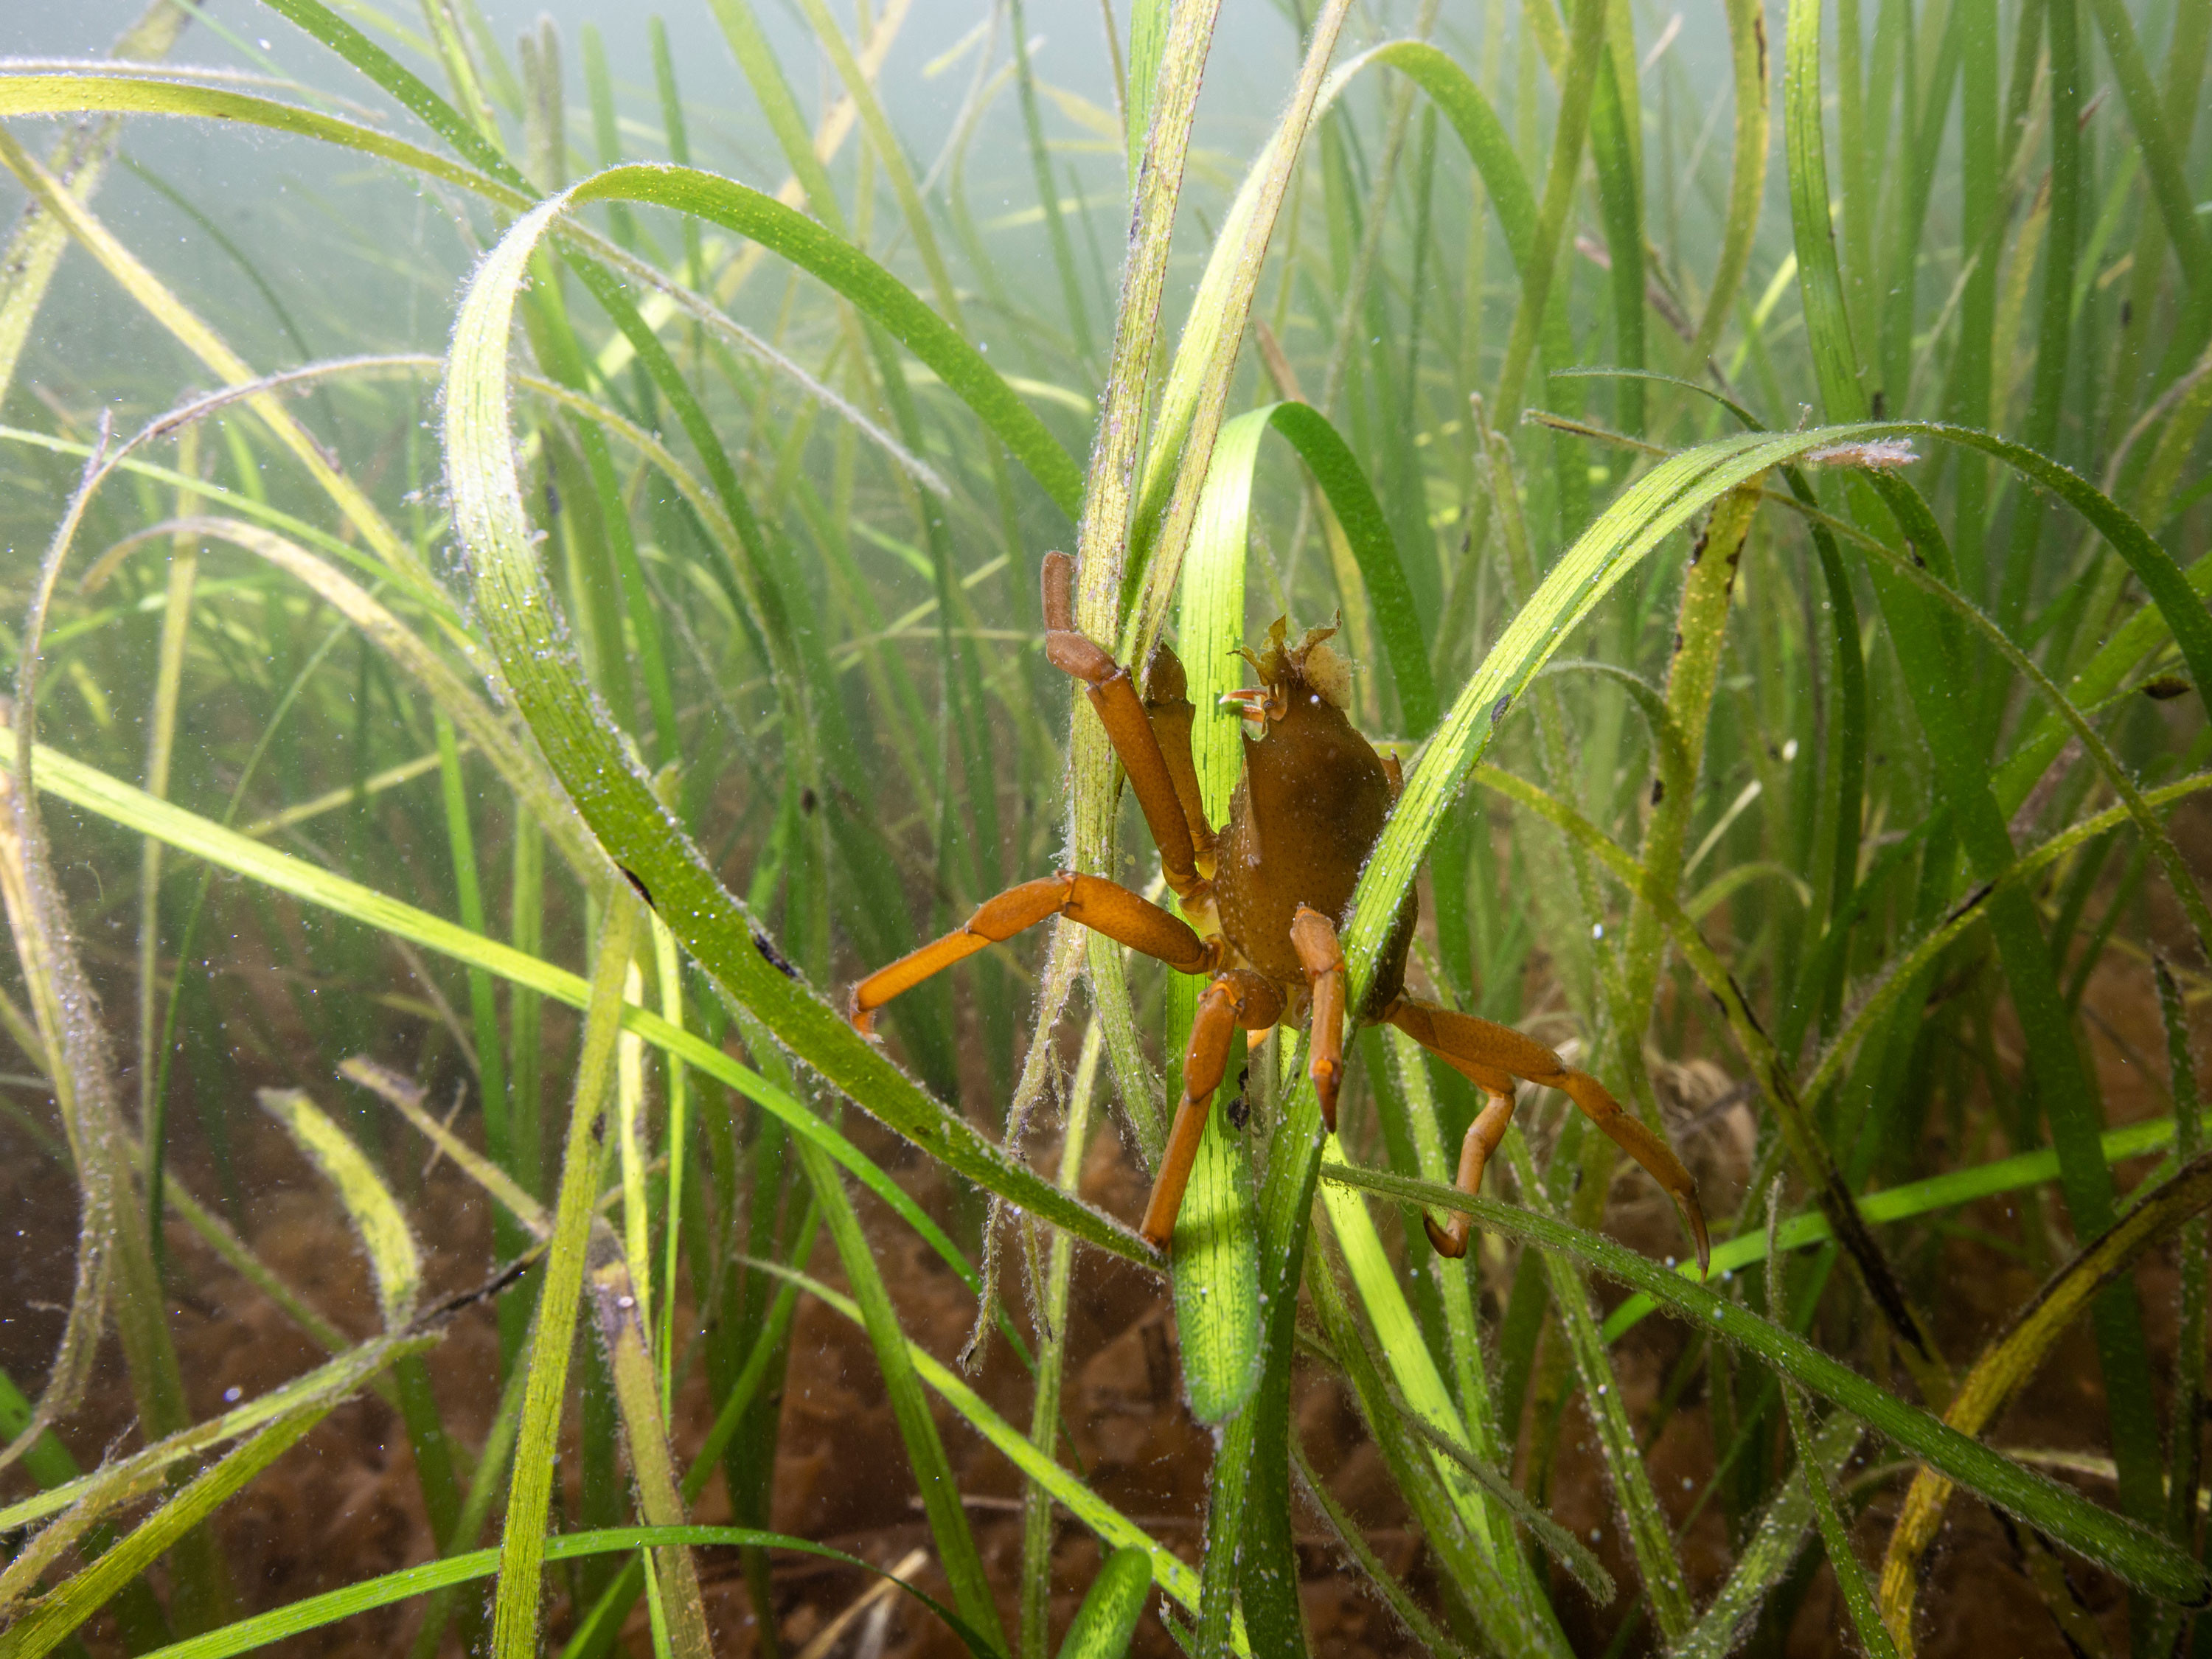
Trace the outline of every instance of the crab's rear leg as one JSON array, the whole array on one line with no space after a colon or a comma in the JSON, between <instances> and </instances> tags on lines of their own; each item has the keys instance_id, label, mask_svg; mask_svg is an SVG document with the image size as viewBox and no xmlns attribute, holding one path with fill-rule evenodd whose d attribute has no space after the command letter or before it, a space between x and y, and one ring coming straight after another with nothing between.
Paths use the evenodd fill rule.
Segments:
<instances>
[{"instance_id":1,"label":"crab's rear leg","mask_svg":"<svg viewBox=\"0 0 2212 1659\"><path fill-rule=\"evenodd\" d=\"M1085 684L1088 696L1126 772L1161 857L1166 883L1188 907L1208 897L1208 884L1195 866L1199 852L1211 853L1212 838L1198 808L1196 777L1188 753L1188 716L1181 719L1182 752L1176 767L1164 749L1156 718L1173 734L1178 714L1188 709L1180 662L1174 662L1171 686L1164 678L1153 710L1139 697L1131 674L1108 650L1075 628L1073 598L1073 562L1064 552L1048 553L1042 570L1046 656L1054 665Z\"/></svg>"},{"instance_id":2,"label":"crab's rear leg","mask_svg":"<svg viewBox=\"0 0 2212 1659\"><path fill-rule=\"evenodd\" d=\"M986 901L963 927L911 952L859 981L853 988L848 1013L862 1033L872 1033L875 1014L884 1005L944 969L1054 915L1063 915L1183 973L1207 974L1219 965L1220 942L1201 939L1186 923L1133 892L1103 878L1068 872L1018 884Z\"/></svg>"},{"instance_id":3,"label":"crab's rear leg","mask_svg":"<svg viewBox=\"0 0 2212 1659\"><path fill-rule=\"evenodd\" d=\"M1185 1057L1182 1092L1139 1231L1156 1248L1165 1249L1171 1238L1212 1099L1224 1077L1237 1030L1263 1030L1277 1023L1284 1011L1282 995L1269 981L1248 969L1233 969L1215 977L1200 994Z\"/></svg>"},{"instance_id":4,"label":"crab's rear leg","mask_svg":"<svg viewBox=\"0 0 2212 1659\"><path fill-rule=\"evenodd\" d=\"M1571 1067L1552 1049L1516 1030L1402 996L1382 1017L1461 1071L1492 1095L1492 1102L1468 1133L1472 1140L1491 1115L1498 1113L1486 1145L1462 1148L1461 1188L1471 1194L1474 1188L1466 1177L1472 1161L1475 1180L1510 1119L1510 1093L1501 1099L1494 1084L1518 1078L1561 1090L1591 1121L1646 1170L1680 1206L1694 1241L1701 1272L1708 1266L1710 1249L1707 1231L1693 1181L1668 1144L1625 1110L1592 1075Z\"/></svg>"},{"instance_id":5,"label":"crab's rear leg","mask_svg":"<svg viewBox=\"0 0 2212 1659\"><path fill-rule=\"evenodd\" d=\"M1309 979L1311 1007L1309 1072L1315 1084L1325 1128L1333 1135L1336 1127L1338 1098L1344 1069L1342 1054L1345 1020L1346 964L1334 925L1324 915L1302 904L1294 915L1291 932L1291 942Z\"/></svg>"},{"instance_id":6,"label":"crab's rear leg","mask_svg":"<svg viewBox=\"0 0 2212 1659\"><path fill-rule=\"evenodd\" d=\"M1486 1103L1470 1123L1463 1137L1455 1182L1459 1189L1471 1195L1478 1194L1486 1165L1512 1121L1516 1105L1516 1080L1510 1073L1468 1060L1444 1057L1486 1093ZM1431 1244L1441 1255L1455 1260L1464 1255L1473 1228L1473 1216L1456 1211L1442 1225L1425 1210L1422 1221Z\"/></svg>"}]
</instances>

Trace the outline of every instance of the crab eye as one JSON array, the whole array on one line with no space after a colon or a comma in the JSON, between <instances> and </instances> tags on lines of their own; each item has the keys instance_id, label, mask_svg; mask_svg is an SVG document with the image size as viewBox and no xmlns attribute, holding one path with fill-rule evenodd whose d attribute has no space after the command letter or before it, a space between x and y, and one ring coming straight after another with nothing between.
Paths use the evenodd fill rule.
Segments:
<instances>
[{"instance_id":1,"label":"crab eye","mask_svg":"<svg viewBox=\"0 0 2212 1659\"><path fill-rule=\"evenodd\" d=\"M1262 690L1247 688L1226 692L1219 699L1218 707L1225 711L1233 711L1245 721L1251 722L1257 729L1248 733L1255 738L1265 737L1268 724L1265 706L1266 693Z\"/></svg>"}]
</instances>

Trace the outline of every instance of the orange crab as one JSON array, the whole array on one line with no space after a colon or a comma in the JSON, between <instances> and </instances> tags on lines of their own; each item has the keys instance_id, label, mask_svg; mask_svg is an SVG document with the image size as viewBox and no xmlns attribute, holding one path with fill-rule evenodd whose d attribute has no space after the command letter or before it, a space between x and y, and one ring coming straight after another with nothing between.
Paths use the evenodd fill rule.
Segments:
<instances>
[{"instance_id":1,"label":"orange crab","mask_svg":"<svg viewBox=\"0 0 2212 1659\"><path fill-rule=\"evenodd\" d=\"M1164 644L1153 654L1141 698L1130 671L1073 625L1072 559L1048 554L1042 573L1048 659L1085 684L1137 798L1186 921L1106 878L1069 871L1019 884L987 901L963 927L869 975L853 988L849 1015L865 1034L882 1006L941 969L1053 916L1064 915L1178 971L1206 977L1183 1064L1182 1097L1139 1231L1158 1249L1168 1247L1212 1098L1225 1073L1236 1031L1261 1032L1281 1022L1310 1028L1310 1066L1325 1124L1334 1132L1347 1020L1394 1024L1469 1079L1488 1098L1462 1139L1456 1184L1472 1195L1513 1115L1516 1079L1559 1089L1680 1205L1703 1266L1710 1249L1692 1179L1666 1143L1625 1110L1596 1079L1523 1033L1406 994L1403 972L1419 915L1417 893L1407 892L1363 1005L1348 1011L1339 928L1401 786L1396 762L1379 755L1346 718L1351 664L1328 643L1334 629L1316 628L1293 646L1279 619L1262 653L1245 652L1261 684L1224 697L1244 719L1244 768L1218 836L1204 817L1190 740L1194 715L1182 663ZM1463 1213L1444 1224L1424 1217L1431 1243L1449 1257L1465 1253L1472 1223Z\"/></svg>"}]
</instances>

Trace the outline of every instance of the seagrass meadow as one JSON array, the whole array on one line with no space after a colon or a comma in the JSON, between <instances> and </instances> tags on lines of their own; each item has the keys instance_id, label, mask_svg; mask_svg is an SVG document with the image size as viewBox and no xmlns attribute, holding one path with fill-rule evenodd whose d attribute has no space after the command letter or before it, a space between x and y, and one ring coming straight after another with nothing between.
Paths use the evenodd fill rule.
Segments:
<instances>
[{"instance_id":1,"label":"seagrass meadow","mask_svg":"<svg viewBox=\"0 0 2212 1659\"><path fill-rule=\"evenodd\" d=\"M545 15L501 0L21 0L0 12L0 1656L1051 1656L2212 1655L2206 1460L2212 621L2212 0L577 0ZM1228 846L1276 617L1351 660L1343 709L1396 770L1311 1000L1381 1012L1416 896L1406 990L1434 1012L1347 1031L1330 1127L1301 980L1279 1024L1232 1042L1216 992L1058 909L854 1024L848 989L1018 886L1064 871L1215 914L1150 832L1162 794L1061 663L1114 657L1161 708L1188 675L1186 810ZM1164 1252L1138 1232L1194 1054L1232 1049ZM1474 1017L1525 1033L1522 1085L1414 1040ZM1679 1152L1712 1233L1708 1271L1674 1207L1616 1139Z\"/></svg>"}]
</instances>

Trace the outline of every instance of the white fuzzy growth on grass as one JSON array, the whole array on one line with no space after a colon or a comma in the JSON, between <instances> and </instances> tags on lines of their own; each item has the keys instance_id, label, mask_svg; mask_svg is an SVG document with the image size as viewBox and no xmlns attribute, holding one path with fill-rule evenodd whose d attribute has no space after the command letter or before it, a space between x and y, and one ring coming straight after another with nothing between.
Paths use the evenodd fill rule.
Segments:
<instances>
[{"instance_id":1,"label":"white fuzzy growth on grass","mask_svg":"<svg viewBox=\"0 0 2212 1659\"><path fill-rule=\"evenodd\" d=\"M1920 459L1909 438L1884 438L1844 443L1809 451L1804 458L1808 464L1875 470L1896 470Z\"/></svg>"}]
</instances>

